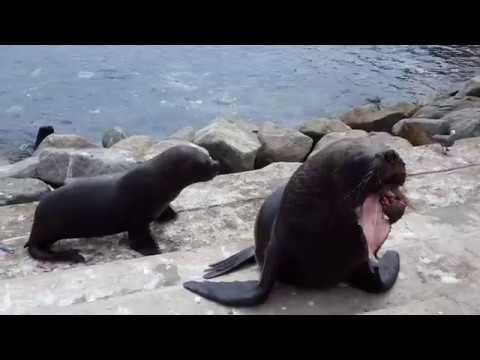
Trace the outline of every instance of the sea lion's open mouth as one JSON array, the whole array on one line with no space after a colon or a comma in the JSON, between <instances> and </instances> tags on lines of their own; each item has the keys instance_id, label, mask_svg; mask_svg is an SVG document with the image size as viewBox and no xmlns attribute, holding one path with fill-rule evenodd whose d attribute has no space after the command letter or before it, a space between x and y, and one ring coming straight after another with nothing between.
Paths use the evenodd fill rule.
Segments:
<instances>
[{"instance_id":1,"label":"sea lion's open mouth","mask_svg":"<svg viewBox=\"0 0 480 360\"><path fill-rule=\"evenodd\" d=\"M370 256L377 257L378 252L387 238L391 229L391 225L397 221L403 216L407 203L405 196L400 191L399 186L390 186L384 188L378 192L369 194L362 205L359 210L359 223L363 230L368 246Z\"/></svg>"}]
</instances>

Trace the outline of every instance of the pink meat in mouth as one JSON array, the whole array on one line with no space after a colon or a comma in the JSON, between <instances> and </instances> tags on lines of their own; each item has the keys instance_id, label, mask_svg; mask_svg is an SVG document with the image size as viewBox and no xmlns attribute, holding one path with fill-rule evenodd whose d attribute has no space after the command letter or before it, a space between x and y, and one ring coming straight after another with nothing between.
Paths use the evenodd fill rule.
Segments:
<instances>
[{"instance_id":1,"label":"pink meat in mouth","mask_svg":"<svg viewBox=\"0 0 480 360\"><path fill-rule=\"evenodd\" d=\"M402 195L397 191L393 191L389 190L381 193L370 194L365 200L360 209L359 219L359 223L363 230L368 246L369 254L376 257L379 250L388 237L392 224L400 219L404 212L406 207L406 203Z\"/></svg>"}]
</instances>

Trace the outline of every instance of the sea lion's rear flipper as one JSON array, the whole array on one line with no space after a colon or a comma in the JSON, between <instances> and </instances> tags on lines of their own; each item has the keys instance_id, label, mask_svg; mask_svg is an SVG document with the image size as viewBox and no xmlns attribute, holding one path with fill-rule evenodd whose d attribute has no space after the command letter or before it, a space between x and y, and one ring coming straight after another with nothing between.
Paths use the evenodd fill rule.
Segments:
<instances>
[{"instance_id":1,"label":"sea lion's rear flipper","mask_svg":"<svg viewBox=\"0 0 480 360\"><path fill-rule=\"evenodd\" d=\"M209 279L217 277L221 275L226 274L244 265L250 264L255 262L255 248L252 246L241 251L221 261L214 264L209 265L209 268L205 270L206 274L202 277L205 279Z\"/></svg>"},{"instance_id":2,"label":"sea lion's rear flipper","mask_svg":"<svg viewBox=\"0 0 480 360\"><path fill-rule=\"evenodd\" d=\"M253 306L265 302L276 280L280 261L280 257L277 250L273 245L267 248L265 260L260 281L228 282L202 282L190 281L183 284L185 288L209 300L228 306Z\"/></svg>"},{"instance_id":3,"label":"sea lion's rear flipper","mask_svg":"<svg viewBox=\"0 0 480 360\"><path fill-rule=\"evenodd\" d=\"M265 297L264 292L259 287L258 281L245 281L241 282L237 281L233 282L199 282L191 281L184 284L185 288L209 300L228 306L252 306L263 302Z\"/></svg>"},{"instance_id":4,"label":"sea lion's rear flipper","mask_svg":"<svg viewBox=\"0 0 480 360\"><path fill-rule=\"evenodd\" d=\"M390 290L396 281L400 270L400 258L398 253L394 251L387 251L382 258L379 259L378 264L375 264L370 261L360 266L350 277L347 282L352 286L371 293L382 293Z\"/></svg>"}]
</instances>

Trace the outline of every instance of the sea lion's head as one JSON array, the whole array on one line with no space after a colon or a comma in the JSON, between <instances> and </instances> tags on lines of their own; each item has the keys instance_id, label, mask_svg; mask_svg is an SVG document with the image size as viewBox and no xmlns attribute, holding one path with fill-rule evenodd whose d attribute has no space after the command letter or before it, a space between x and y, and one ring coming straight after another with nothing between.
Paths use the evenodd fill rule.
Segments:
<instances>
[{"instance_id":1,"label":"sea lion's head","mask_svg":"<svg viewBox=\"0 0 480 360\"><path fill-rule=\"evenodd\" d=\"M176 181L185 186L195 183L208 181L214 178L220 171L220 164L217 160L212 159L207 150L193 144L191 145L178 145L171 148L162 153L156 160L161 162L159 166L161 168L168 168L172 177L172 181Z\"/></svg>"},{"instance_id":2,"label":"sea lion's head","mask_svg":"<svg viewBox=\"0 0 480 360\"><path fill-rule=\"evenodd\" d=\"M343 195L341 205L355 212L368 244L369 253L376 257L379 250L388 236L390 229L390 225L396 222L403 216L407 203L406 197L402 193L400 189L404 184L406 177L405 163L397 152L382 144L366 137L357 139L343 140L331 145L329 150L331 162L334 166L332 174L334 184Z\"/></svg>"}]
</instances>

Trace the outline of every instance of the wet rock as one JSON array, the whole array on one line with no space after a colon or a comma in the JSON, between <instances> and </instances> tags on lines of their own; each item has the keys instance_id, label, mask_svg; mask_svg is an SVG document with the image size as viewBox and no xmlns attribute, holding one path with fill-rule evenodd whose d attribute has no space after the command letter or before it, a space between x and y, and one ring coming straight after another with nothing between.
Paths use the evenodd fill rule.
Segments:
<instances>
[{"instance_id":1,"label":"wet rock","mask_svg":"<svg viewBox=\"0 0 480 360\"><path fill-rule=\"evenodd\" d=\"M407 151L412 149L412 144L407 140L401 137L391 135L390 133L384 132L371 132L366 135L372 140L376 142L382 143L397 151Z\"/></svg>"},{"instance_id":2,"label":"wet rock","mask_svg":"<svg viewBox=\"0 0 480 360\"><path fill-rule=\"evenodd\" d=\"M306 157L312 148L313 140L309 137L294 129L281 128L270 122L265 122L259 130L258 137L262 146L258 151L256 159L256 167L260 168L274 162L302 162Z\"/></svg>"},{"instance_id":3,"label":"wet rock","mask_svg":"<svg viewBox=\"0 0 480 360\"><path fill-rule=\"evenodd\" d=\"M124 150L132 153L138 158L143 158L145 154L151 147L160 141L150 136L142 135L134 135L120 141L114 144L111 148L113 150Z\"/></svg>"},{"instance_id":4,"label":"wet rock","mask_svg":"<svg viewBox=\"0 0 480 360\"><path fill-rule=\"evenodd\" d=\"M321 150L336 141L341 139L352 138L350 139L367 136L367 132L363 130L351 130L347 132L333 132L329 133L322 137L322 139L317 143L308 157L309 158L313 156Z\"/></svg>"},{"instance_id":5,"label":"wet rock","mask_svg":"<svg viewBox=\"0 0 480 360\"><path fill-rule=\"evenodd\" d=\"M195 129L192 127L186 127L181 129L180 129L172 134L166 139L171 140L181 140L185 141L192 142L195 134Z\"/></svg>"},{"instance_id":6,"label":"wet rock","mask_svg":"<svg viewBox=\"0 0 480 360\"><path fill-rule=\"evenodd\" d=\"M11 150L8 154L8 163L11 164L19 162L31 156L34 152L34 148L32 144L28 144L24 143L26 144L22 144L19 148Z\"/></svg>"},{"instance_id":7,"label":"wet rock","mask_svg":"<svg viewBox=\"0 0 480 360\"><path fill-rule=\"evenodd\" d=\"M404 118L410 117L417 109L417 105L406 102L402 102L395 105L386 107L381 107L374 104L370 104L354 108L353 110L347 113L343 114L340 118L344 123L354 129L369 131L391 132L393 126L399 121Z\"/></svg>"},{"instance_id":8,"label":"wet rock","mask_svg":"<svg viewBox=\"0 0 480 360\"><path fill-rule=\"evenodd\" d=\"M109 148L120 141L127 138L128 136L125 130L119 127L113 127L105 132L102 138L102 144L104 148Z\"/></svg>"},{"instance_id":9,"label":"wet rock","mask_svg":"<svg viewBox=\"0 0 480 360\"><path fill-rule=\"evenodd\" d=\"M480 98L474 97L459 97L442 97L435 100L431 103L424 106L419 109L412 117L416 118L439 119L451 112L468 108L480 108Z\"/></svg>"},{"instance_id":10,"label":"wet rock","mask_svg":"<svg viewBox=\"0 0 480 360\"><path fill-rule=\"evenodd\" d=\"M298 130L302 133L312 138L316 144L322 137L328 133L333 132L343 132L351 130L349 126L337 119L321 118L318 118L310 120L304 122L299 126Z\"/></svg>"},{"instance_id":11,"label":"wet rock","mask_svg":"<svg viewBox=\"0 0 480 360\"><path fill-rule=\"evenodd\" d=\"M0 178L0 206L24 203L32 202L40 200L42 196L50 191L50 189L48 185L37 179L28 179L6 178Z\"/></svg>"},{"instance_id":12,"label":"wet rock","mask_svg":"<svg viewBox=\"0 0 480 360\"><path fill-rule=\"evenodd\" d=\"M395 135L402 136L414 145L424 145L436 142L433 138L434 135L446 135L450 134L451 130L455 130L455 140L480 136L480 108L467 108L462 110L452 111L440 119L421 119L413 118L403 120L396 125L393 131Z\"/></svg>"},{"instance_id":13,"label":"wet rock","mask_svg":"<svg viewBox=\"0 0 480 360\"><path fill-rule=\"evenodd\" d=\"M142 160L147 161L162 153L171 148L176 146L183 145L193 146L209 154L207 150L193 143L186 141L171 139L173 140L166 140L160 141L145 151L144 155Z\"/></svg>"},{"instance_id":14,"label":"wet rock","mask_svg":"<svg viewBox=\"0 0 480 360\"><path fill-rule=\"evenodd\" d=\"M458 92L457 96L469 96L480 97L480 76L476 76L467 82L462 89Z\"/></svg>"},{"instance_id":15,"label":"wet rock","mask_svg":"<svg viewBox=\"0 0 480 360\"><path fill-rule=\"evenodd\" d=\"M21 178L34 178L37 174L36 170L39 163L39 159L38 156L32 156L16 163L7 165L0 166L0 178L6 177Z\"/></svg>"},{"instance_id":16,"label":"wet rock","mask_svg":"<svg viewBox=\"0 0 480 360\"><path fill-rule=\"evenodd\" d=\"M480 136L480 108L468 108L466 109L460 110L452 112L443 117L441 120L448 125L448 131L455 130L455 136L457 140L460 139L467 138L476 137Z\"/></svg>"},{"instance_id":17,"label":"wet rock","mask_svg":"<svg viewBox=\"0 0 480 360\"><path fill-rule=\"evenodd\" d=\"M65 134L51 134L44 139L40 144L35 152L37 154L44 149L48 148L63 149L79 149L98 148L98 146L91 143L83 137L77 135Z\"/></svg>"},{"instance_id":18,"label":"wet rock","mask_svg":"<svg viewBox=\"0 0 480 360\"><path fill-rule=\"evenodd\" d=\"M37 169L37 177L46 182L57 185L61 185L65 183L66 179L73 178L86 177L117 173L130 169L138 163L138 159L131 153L125 151L97 148L99 149L86 149L82 150L72 149L46 149L39 154L39 163Z\"/></svg>"},{"instance_id":19,"label":"wet rock","mask_svg":"<svg viewBox=\"0 0 480 360\"><path fill-rule=\"evenodd\" d=\"M245 130L252 133L256 134L259 130L259 126L236 115L228 114L230 115L225 115L219 116L213 119L212 122L225 121L240 127Z\"/></svg>"},{"instance_id":20,"label":"wet rock","mask_svg":"<svg viewBox=\"0 0 480 360\"><path fill-rule=\"evenodd\" d=\"M213 158L217 160L222 164L222 173L238 172L252 170L254 166L256 155L261 145L256 135L248 131L243 127L230 121L223 120L219 120L196 132L193 142L198 145L207 149Z\"/></svg>"},{"instance_id":21,"label":"wet rock","mask_svg":"<svg viewBox=\"0 0 480 360\"><path fill-rule=\"evenodd\" d=\"M338 140L347 138L352 139L362 137L366 137L370 138L372 142L376 142L384 144L397 151L402 154L411 150L413 146L405 139L397 136L393 136L389 133L385 132L370 132L368 133L362 130L352 130L348 132L333 132L326 135L319 141L312 152L309 156L310 157L317 153L334 142Z\"/></svg>"}]
</instances>

